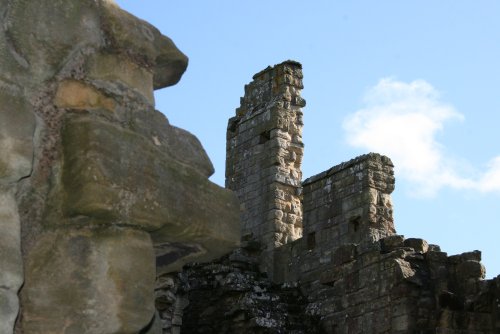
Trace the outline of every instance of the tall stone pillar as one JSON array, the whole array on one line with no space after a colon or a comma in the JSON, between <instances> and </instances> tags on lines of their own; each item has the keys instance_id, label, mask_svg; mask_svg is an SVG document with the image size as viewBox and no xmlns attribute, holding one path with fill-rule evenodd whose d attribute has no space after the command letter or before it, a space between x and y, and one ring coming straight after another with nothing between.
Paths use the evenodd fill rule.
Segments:
<instances>
[{"instance_id":1,"label":"tall stone pillar","mask_svg":"<svg viewBox=\"0 0 500 334\"><path fill-rule=\"evenodd\" d=\"M243 245L247 242L258 246L261 268L272 277L274 265L273 250L302 236L301 179L302 179L301 164L303 154L302 131L303 122L301 108L305 106L305 100L300 97L302 87L302 65L293 61L286 61L273 67L269 67L255 75L252 82L245 86L245 94L241 101L241 105L236 111L236 116L229 120L227 138L226 187L237 192L242 208L243 234Z\"/></svg>"}]
</instances>

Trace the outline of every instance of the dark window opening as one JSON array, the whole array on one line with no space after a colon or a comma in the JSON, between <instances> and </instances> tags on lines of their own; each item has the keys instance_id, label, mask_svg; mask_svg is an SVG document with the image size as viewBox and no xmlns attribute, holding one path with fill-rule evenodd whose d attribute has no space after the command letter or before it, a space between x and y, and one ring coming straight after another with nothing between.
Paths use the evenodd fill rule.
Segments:
<instances>
[{"instance_id":1,"label":"dark window opening","mask_svg":"<svg viewBox=\"0 0 500 334\"><path fill-rule=\"evenodd\" d=\"M312 232L307 235L307 248L310 250L314 249L316 245L316 243L315 232Z\"/></svg>"},{"instance_id":2,"label":"dark window opening","mask_svg":"<svg viewBox=\"0 0 500 334\"><path fill-rule=\"evenodd\" d=\"M350 221L349 225L351 231L354 232L358 232L359 228L360 228L361 218L360 216L357 216L350 219Z\"/></svg>"},{"instance_id":3,"label":"dark window opening","mask_svg":"<svg viewBox=\"0 0 500 334\"><path fill-rule=\"evenodd\" d=\"M259 137L259 144L263 144L268 141L270 140L270 131L265 131L261 133Z\"/></svg>"}]
</instances>

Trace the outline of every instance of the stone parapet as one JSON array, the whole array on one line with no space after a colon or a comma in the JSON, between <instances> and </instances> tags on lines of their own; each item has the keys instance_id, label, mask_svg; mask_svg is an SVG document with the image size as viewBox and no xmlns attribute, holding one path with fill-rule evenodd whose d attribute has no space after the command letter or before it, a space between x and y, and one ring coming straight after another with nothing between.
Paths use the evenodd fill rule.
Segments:
<instances>
[{"instance_id":1,"label":"stone parapet","mask_svg":"<svg viewBox=\"0 0 500 334\"><path fill-rule=\"evenodd\" d=\"M339 246L346 243L359 243L365 241L372 242L395 232L392 211L392 201L390 195L394 189L394 178L393 165L389 158L377 154L371 153L351 160L305 180L303 186L304 234L308 240L310 247L320 247L324 245Z\"/></svg>"}]
</instances>

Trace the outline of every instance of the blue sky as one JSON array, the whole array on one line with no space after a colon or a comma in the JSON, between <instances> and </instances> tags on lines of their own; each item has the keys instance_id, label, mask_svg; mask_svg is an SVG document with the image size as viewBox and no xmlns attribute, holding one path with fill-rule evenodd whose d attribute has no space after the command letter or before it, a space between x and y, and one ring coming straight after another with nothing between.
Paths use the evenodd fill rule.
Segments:
<instances>
[{"instance_id":1,"label":"blue sky","mask_svg":"<svg viewBox=\"0 0 500 334\"><path fill-rule=\"evenodd\" d=\"M500 224L500 97L500 2L495 0L331 1L264 0L242 1L230 0L200 1L116 0L121 7L155 25L177 45L191 60L180 84L155 92L157 109L166 114L172 124L188 130L198 136L215 166L214 182L224 185L225 139L227 119L234 115L245 84L251 81L252 75L268 66L290 59L303 63L306 106L304 110L304 141L306 146L303 167L304 177L311 176L341 162L370 151L388 155L396 165L396 189L393 194L396 230L407 237L420 237L439 246L450 255L477 249L482 250L488 278L500 274L499 248Z\"/></svg>"}]
</instances>

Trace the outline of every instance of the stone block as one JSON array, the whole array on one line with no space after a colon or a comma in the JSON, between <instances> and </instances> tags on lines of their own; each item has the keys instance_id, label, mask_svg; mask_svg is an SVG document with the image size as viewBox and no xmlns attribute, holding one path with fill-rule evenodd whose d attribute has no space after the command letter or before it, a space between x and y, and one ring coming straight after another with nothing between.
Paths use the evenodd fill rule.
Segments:
<instances>
[{"instance_id":1,"label":"stone block","mask_svg":"<svg viewBox=\"0 0 500 334\"><path fill-rule=\"evenodd\" d=\"M167 131L163 131L166 135L166 144L169 154L181 162L195 169L203 175L209 178L214 172L214 168L206 152L197 137L185 130L171 125Z\"/></svg>"},{"instance_id":2,"label":"stone block","mask_svg":"<svg viewBox=\"0 0 500 334\"><path fill-rule=\"evenodd\" d=\"M11 192L0 192L0 278L0 288L11 290L16 294L23 282L23 263L21 255L21 228L17 205L14 197Z\"/></svg>"},{"instance_id":3,"label":"stone block","mask_svg":"<svg viewBox=\"0 0 500 334\"><path fill-rule=\"evenodd\" d=\"M162 322L160 316L160 314L156 310L154 318L147 329L142 331L141 333L148 334L161 334L163 333L162 326Z\"/></svg>"},{"instance_id":4,"label":"stone block","mask_svg":"<svg viewBox=\"0 0 500 334\"><path fill-rule=\"evenodd\" d=\"M417 271L413 268L411 267L410 263L402 259L395 259L396 264L395 269L395 273L397 278L403 280L419 285L423 285L420 279L417 274Z\"/></svg>"},{"instance_id":5,"label":"stone block","mask_svg":"<svg viewBox=\"0 0 500 334\"><path fill-rule=\"evenodd\" d=\"M446 252L436 251L428 251L426 254L426 258L428 261L442 264L446 264L448 257Z\"/></svg>"},{"instance_id":6,"label":"stone block","mask_svg":"<svg viewBox=\"0 0 500 334\"><path fill-rule=\"evenodd\" d=\"M3 188L0 192L0 333L13 333L14 322L17 317L19 309L19 304L17 294L23 282L23 262L21 252L21 230L20 221L17 204L14 197L13 191L8 191Z\"/></svg>"},{"instance_id":7,"label":"stone block","mask_svg":"<svg viewBox=\"0 0 500 334\"><path fill-rule=\"evenodd\" d=\"M0 75L0 90L14 94L16 93L20 93L22 84L27 77L29 68L27 62L22 58L12 52L12 41L3 31L0 34L0 68L2 68ZM6 8L7 6L6 1L0 1L0 8Z\"/></svg>"},{"instance_id":8,"label":"stone block","mask_svg":"<svg viewBox=\"0 0 500 334\"><path fill-rule=\"evenodd\" d=\"M354 261L357 255L357 245L355 244L347 244L339 247L334 251L333 256L333 265L338 266L348 262Z\"/></svg>"},{"instance_id":9,"label":"stone block","mask_svg":"<svg viewBox=\"0 0 500 334\"><path fill-rule=\"evenodd\" d=\"M138 333L149 324L154 314L155 261L151 239L148 233L127 228L109 227L67 228L41 234L26 264L26 281L22 292L23 310L22 329L24 333L39 334L51 333L122 334L131 334Z\"/></svg>"},{"instance_id":10,"label":"stone block","mask_svg":"<svg viewBox=\"0 0 500 334\"><path fill-rule=\"evenodd\" d=\"M33 151L33 138L35 129L36 121L31 107L22 96L12 95L0 90L0 185L13 183L30 174L32 169Z\"/></svg>"},{"instance_id":11,"label":"stone block","mask_svg":"<svg viewBox=\"0 0 500 334\"><path fill-rule=\"evenodd\" d=\"M466 261L473 261L480 262L481 260L481 251L475 250L476 251L467 252L463 252L465 253L449 256L448 259L449 263L453 264L457 264Z\"/></svg>"},{"instance_id":12,"label":"stone block","mask_svg":"<svg viewBox=\"0 0 500 334\"><path fill-rule=\"evenodd\" d=\"M485 278L486 272L485 267L479 262L472 260L467 260L457 265L456 271L458 280L460 281L470 279L470 278L483 279Z\"/></svg>"},{"instance_id":13,"label":"stone block","mask_svg":"<svg viewBox=\"0 0 500 334\"><path fill-rule=\"evenodd\" d=\"M18 61L26 67L31 66L32 70L30 74L24 76L25 83L30 85L39 83L53 76L60 68L61 61L67 59L69 54L79 48L104 49L110 53L123 55L142 68L149 68L154 73L151 84L157 89L175 84L179 81L187 66L188 59L175 45L168 37L164 36L153 26L120 9L113 1L96 1L88 0L68 2L62 5L53 1L41 0L36 2L25 0L10 1L5 20L8 34L15 37L15 47L18 52Z\"/></svg>"},{"instance_id":14,"label":"stone block","mask_svg":"<svg viewBox=\"0 0 500 334\"><path fill-rule=\"evenodd\" d=\"M404 241L404 246L412 248L417 252L423 253L427 253L429 246L427 242L425 240L417 238L409 238L405 240Z\"/></svg>"},{"instance_id":15,"label":"stone block","mask_svg":"<svg viewBox=\"0 0 500 334\"><path fill-rule=\"evenodd\" d=\"M160 272L163 267L179 269L185 262L172 262L174 253L184 254L186 260L209 260L225 254L238 245L240 236L239 205L233 193L212 183L203 175L196 170L173 158L148 139L135 133L108 123L97 121L84 117L67 119L63 134L64 158L63 183L66 195L64 205L65 214L70 218L84 216L91 217L95 223L112 225L117 224L125 224L153 232L152 238L158 249Z\"/></svg>"},{"instance_id":16,"label":"stone block","mask_svg":"<svg viewBox=\"0 0 500 334\"><path fill-rule=\"evenodd\" d=\"M391 333L397 333L401 330L401 333L409 333L410 331L410 319L409 315L400 315L402 316L393 317L391 321Z\"/></svg>"},{"instance_id":17,"label":"stone block","mask_svg":"<svg viewBox=\"0 0 500 334\"><path fill-rule=\"evenodd\" d=\"M10 2L7 18L7 32L14 40L18 58L22 59L27 65L31 67L29 75L25 77L29 84L38 84L55 75L62 68L61 63L73 57L78 57L78 53L81 49L96 50L106 45L105 38L102 31L106 26L102 19L106 17L103 13L103 7L115 6L118 11L122 11L115 5L111 5L111 1L92 1L88 0L69 2L63 5L50 1L41 0L36 2L19 0ZM105 36L112 40L112 36Z\"/></svg>"},{"instance_id":18,"label":"stone block","mask_svg":"<svg viewBox=\"0 0 500 334\"><path fill-rule=\"evenodd\" d=\"M116 103L113 99L108 97L93 87L85 83L73 80L66 80L59 83L54 102L57 107L62 108L86 110L90 110L98 108L105 109L111 112L115 111Z\"/></svg>"},{"instance_id":19,"label":"stone block","mask_svg":"<svg viewBox=\"0 0 500 334\"><path fill-rule=\"evenodd\" d=\"M433 244L429 244L429 248L428 251L435 252L441 252L441 249L439 245Z\"/></svg>"},{"instance_id":20,"label":"stone block","mask_svg":"<svg viewBox=\"0 0 500 334\"><path fill-rule=\"evenodd\" d=\"M154 71L154 89L158 89L176 84L180 79L186 68L188 63L188 58L180 51L177 48L171 39L161 34L158 29L146 22L138 19L134 16L120 9L117 5L110 1L106 1L102 9L101 16L103 32L109 43L106 47L114 52L118 49L130 57L133 61L140 63L144 62L147 68L152 66Z\"/></svg>"},{"instance_id":21,"label":"stone block","mask_svg":"<svg viewBox=\"0 0 500 334\"><path fill-rule=\"evenodd\" d=\"M154 144L157 149L169 155L176 160L196 170L203 175L207 177L211 176L214 172L213 166L206 152L198 139L194 135L187 131L170 125L168 119L160 112L151 107L141 110L136 110L124 112L118 108L116 116L124 128L144 137L150 143Z\"/></svg>"},{"instance_id":22,"label":"stone block","mask_svg":"<svg viewBox=\"0 0 500 334\"><path fill-rule=\"evenodd\" d=\"M136 64L124 56L114 54L96 53L87 59L86 70L88 78L92 80L98 80L101 84L110 86L123 85L137 92L141 95L152 105L154 105L153 84L153 73L149 70Z\"/></svg>"},{"instance_id":23,"label":"stone block","mask_svg":"<svg viewBox=\"0 0 500 334\"><path fill-rule=\"evenodd\" d=\"M19 307L19 302L17 294L17 291L7 290L9 289L0 288L0 333L5 334L14 334L14 326L16 319L18 315Z\"/></svg>"},{"instance_id":24,"label":"stone block","mask_svg":"<svg viewBox=\"0 0 500 334\"><path fill-rule=\"evenodd\" d=\"M383 253L384 252L391 252L399 248L404 247L404 236L400 235L393 235L384 238L380 240Z\"/></svg>"}]
</instances>

